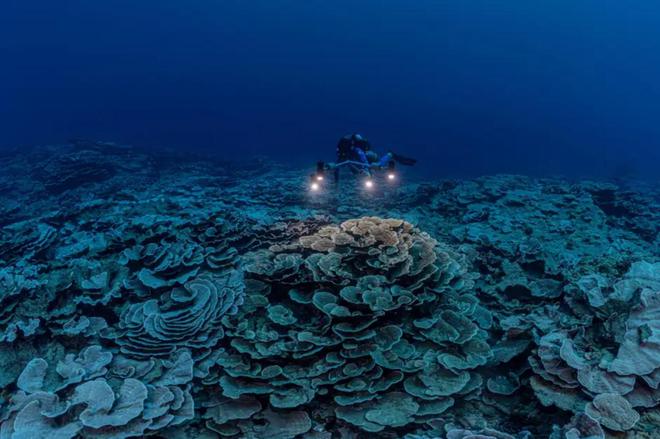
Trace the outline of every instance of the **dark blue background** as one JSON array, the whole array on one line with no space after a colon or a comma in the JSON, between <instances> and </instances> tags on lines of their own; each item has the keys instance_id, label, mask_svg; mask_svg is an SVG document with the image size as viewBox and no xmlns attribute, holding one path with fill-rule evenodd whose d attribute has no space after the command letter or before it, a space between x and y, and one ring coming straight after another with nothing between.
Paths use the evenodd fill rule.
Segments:
<instances>
[{"instance_id":1,"label":"dark blue background","mask_svg":"<svg viewBox=\"0 0 660 439\"><path fill-rule=\"evenodd\" d=\"M262 153L299 162L331 157L337 137L348 131L361 131L382 149L391 148L423 158L423 170L440 175L469 175L498 172L606 176L635 172L655 179L660 157L660 3L654 1L624 2L596 0L574 1L440 1L250 0L54 1L4 0L0 6L0 147L61 142L73 136L112 140L146 146L221 150L229 157Z\"/></svg>"}]
</instances>

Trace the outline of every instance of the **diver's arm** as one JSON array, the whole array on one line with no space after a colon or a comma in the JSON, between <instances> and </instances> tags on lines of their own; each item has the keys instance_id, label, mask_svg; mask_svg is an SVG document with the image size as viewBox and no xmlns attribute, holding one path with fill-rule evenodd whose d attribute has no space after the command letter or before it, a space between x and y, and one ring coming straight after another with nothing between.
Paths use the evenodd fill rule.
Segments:
<instances>
[{"instance_id":1,"label":"diver's arm","mask_svg":"<svg viewBox=\"0 0 660 439\"><path fill-rule=\"evenodd\" d=\"M368 168L370 165L370 164L367 157L365 152L361 148L357 148L356 146L355 151L359 158L361 163L366 167Z\"/></svg>"}]
</instances>

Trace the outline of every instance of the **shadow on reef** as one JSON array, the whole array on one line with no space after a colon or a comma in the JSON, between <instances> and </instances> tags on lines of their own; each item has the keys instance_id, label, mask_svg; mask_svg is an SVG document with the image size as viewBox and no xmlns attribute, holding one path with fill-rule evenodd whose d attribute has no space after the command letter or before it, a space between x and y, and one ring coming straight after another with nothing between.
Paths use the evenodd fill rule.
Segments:
<instances>
[{"instance_id":1,"label":"shadow on reef","mask_svg":"<svg viewBox=\"0 0 660 439\"><path fill-rule=\"evenodd\" d=\"M304 189L305 173L260 161L244 166L172 153L161 154L103 142L79 141L0 156L0 438L49 437L121 438L153 435L168 438L308 438L505 439L518 438L589 439L610 437L655 438L660 427L660 215L657 188L500 175L461 181L414 182L366 195L350 187L313 197Z\"/></svg>"}]
</instances>

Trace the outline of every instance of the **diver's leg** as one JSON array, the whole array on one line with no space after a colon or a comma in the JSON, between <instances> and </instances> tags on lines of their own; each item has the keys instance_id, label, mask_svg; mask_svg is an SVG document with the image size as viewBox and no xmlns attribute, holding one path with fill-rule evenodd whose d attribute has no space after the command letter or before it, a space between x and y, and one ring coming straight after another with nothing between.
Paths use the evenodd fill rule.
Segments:
<instances>
[{"instance_id":1,"label":"diver's leg","mask_svg":"<svg viewBox=\"0 0 660 439\"><path fill-rule=\"evenodd\" d=\"M391 153L394 160L398 163L402 165L408 166L412 166L416 164L417 160L412 158L406 157L395 153Z\"/></svg>"}]
</instances>

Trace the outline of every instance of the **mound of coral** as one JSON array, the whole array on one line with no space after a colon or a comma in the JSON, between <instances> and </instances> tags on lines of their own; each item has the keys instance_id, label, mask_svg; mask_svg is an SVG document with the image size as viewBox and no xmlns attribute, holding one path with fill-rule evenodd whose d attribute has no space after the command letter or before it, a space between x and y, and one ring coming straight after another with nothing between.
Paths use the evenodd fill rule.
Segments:
<instances>
[{"instance_id":1,"label":"mound of coral","mask_svg":"<svg viewBox=\"0 0 660 439\"><path fill-rule=\"evenodd\" d=\"M219 385L225 397L255 403L257 397L268 398L260 410L295 409L298 416L322 428L326 415L368 432L391 430L438 416L459 401L478 391L483 381L475 370L486 363L493 355L487 343L487 328L492 320L470 292L473 283L463 257L406 222L376 218L363 218L319 229L314 235L300 237L297 241L246 255L244 265L249 286L246 303L238 314L225 318L230 344L216 361L218 366L205 381ZM247 436L244 424L234 425L212 416L209 425L224 433L228 427Z\"/></svg>"},{"instance_id":2,"label":"mound of coral","mask_svg":"<svg viewBox=\"0 0 660 439\"><path fill-rule=\"evenodd\" d=\"M272 165L246 166L147 151L108 143L80 141L0 156L0 438L50 437L117 438L151 436L171 438L351 438L464 439L657 437L660 420L660 193L654 187L504 176L458 181L416 182L367 194L350 187L312 197L304 188L304 173Z\"/></svg>"}]
</instances>

